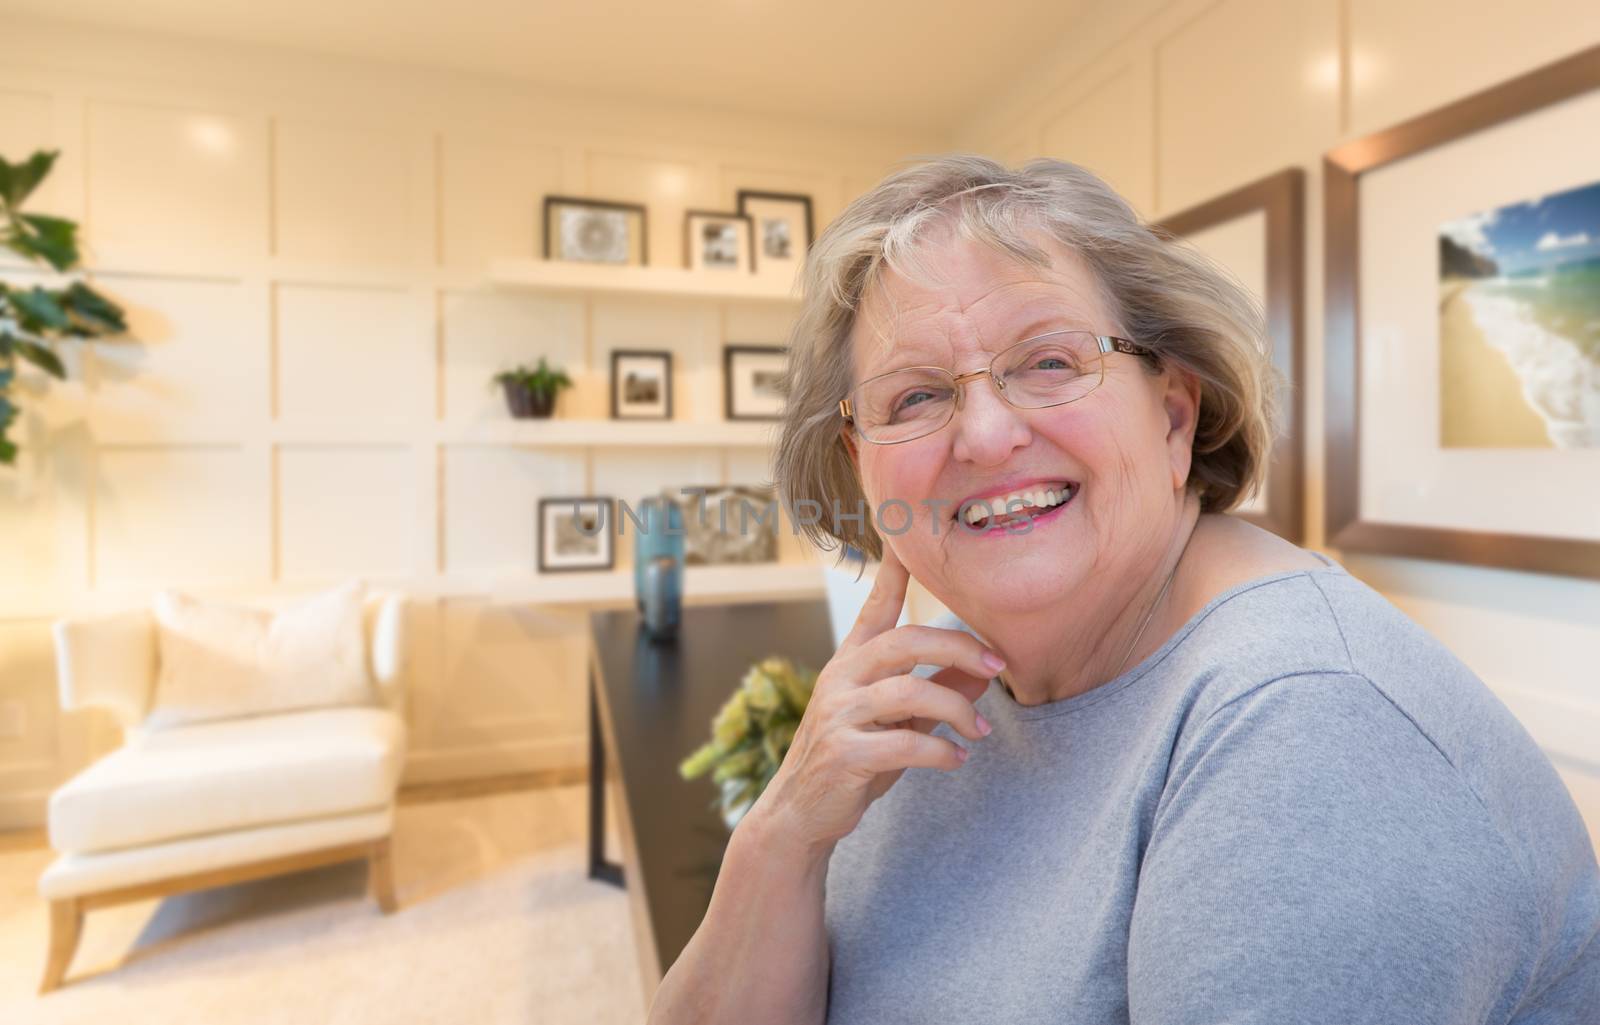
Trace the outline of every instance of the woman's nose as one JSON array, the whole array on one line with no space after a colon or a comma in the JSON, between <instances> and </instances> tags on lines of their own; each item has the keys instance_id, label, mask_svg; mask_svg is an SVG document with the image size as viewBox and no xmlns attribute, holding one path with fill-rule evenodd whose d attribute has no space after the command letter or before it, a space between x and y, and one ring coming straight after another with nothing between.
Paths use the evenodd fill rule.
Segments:
<instances>
[{"instance_id":1,"label":"woman's nose","mask_svg":"<svg viewBox=\"0 0 1600 1025\"><path fill-rule=\"evenodd\" d=\"M996 465L1004 462L1015 450L1028 444L1031 439L1031 430L1019 411L1004 400L997 391L993 379L986 376L966 383L955 415L953 453L957 459L983 465Z\"/></svg>"}]
</instances>

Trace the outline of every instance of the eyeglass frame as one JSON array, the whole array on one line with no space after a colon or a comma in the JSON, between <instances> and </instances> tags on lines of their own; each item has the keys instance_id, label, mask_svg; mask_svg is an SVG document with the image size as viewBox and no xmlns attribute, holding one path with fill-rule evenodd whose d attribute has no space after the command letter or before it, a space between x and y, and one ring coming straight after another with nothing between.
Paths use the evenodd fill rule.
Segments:
<instances>
[{"instance_id":1,"label":"eyeglass frame","mask_svg":"<svg viewBox=\"0 0 1600 1025\"><path fill-rule=\"evenodd\" d=\"M839 400L838 407L841 416L862 440L875 445L895 445L923 439L941 430L951 422L960 403L964 383L978 377L989 376L1003 399L1015 409L1043 409L1071 403L1092 394L1094 389L1078 396L1042 406L1016 406L1006 394L1004 381L994 371L995 363L1005 354L1028 343L1062 334L1084 334L1094 338L1100 351L1102 383L1104 375L1103 356L1115 352L1138 356L1153 356L1153 350L1123 337L1097 334L1083 329L1066 328L1045 332L1019 340L996 353L985 368L957 375L943 366L915 365L897 368L868 378L855 385L845 397ZM864 434L856 425L849 395L853 394L872 382L888 376L912 370L932 370L950 376L957 402L945 422L925 433L894 441L875 441Z\"/></svg>"}]
</instances>

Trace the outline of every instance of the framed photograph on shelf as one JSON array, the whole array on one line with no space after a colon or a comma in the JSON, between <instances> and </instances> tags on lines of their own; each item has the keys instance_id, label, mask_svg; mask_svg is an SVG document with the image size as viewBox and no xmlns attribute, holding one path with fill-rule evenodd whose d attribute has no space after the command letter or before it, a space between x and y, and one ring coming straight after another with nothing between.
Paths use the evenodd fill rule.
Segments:
<instances>
[{"instance_id":1,"label":"framed photograph on shelf","mask_svg":"<svg viewBox=\"0 0 1600 1025\"><path fill-rule=\"evenodd\" d=\"M612 419L670 420L672 416L672 355L670 351L616 350L611 353L611 396L610 411Z\"/></svg>"},{"instance_id":2,"label":"framed photograph on shelf","mask_svg":"<svg viewBox=\"0 0 1600 1025\"><path fill-rule=\"evenodd\" d=\"M729 420L776 420L780 418L783 406L783 397L780 386L787 359L785 348L769 346L729 345L724 347L725 418Z\"/></svg>"},{"instance_id":3,"label":"framed photograph on shelf","mask_svg":"<svg viewBox=\"0 0 1600 1025\"><path fill-rule=\"evenodd\" d=\"M1304 540L1304 409L1301 399L1304 389L1303 321L1304 172L1298 168L1290 168L1161 220L1155 227L1188 241L1234 274L1263 304L1274 363L1288 387L1279 397L1283 420L1263 490L1236 510L1236 514L1297 544Z\"/></svg>"},{"instance_id":4,"label":"framed photograph on shelf","mask_svg":"<svg viewBox=\"0 0 1600 1025\"><path fill-rule=\"evenodd\" d=\"M748 272L754 269L750 218L741 214L690 210L685 213L685 266L692 270Z\"/></svg>"},{"instance_id":5,"label":"framed photograph on shelf","mask_svg":"<svg viewBox=\"0 0 1600 1025\"><path fill-rule=\"evenodd\" d=\"M544 226L543 253L546 260L572 261L630 266L646 266L648 253L646 208L641 204L553 195L544 198Z\"/></svg>"},{"instance_id":6,"label":"framed photograph on shelf","mask_svg":"<svg viewBox=\"0 0 1600 1025\"><path fill-rule=\"evenodd\" d=\"M1600 578L1600 341L1600 149L1592 143L1600 116L1600 51L1600 45L1392 128L1341 146L1325 155L1327 422L1327 543L1341 549Z\"/></svg>"},{"instance_id":7,"label":"framed photograph on shelf","mask_svg":"<svg viewBox=\"0 0 1600 1025\"><path fill-rule=\"evenodd\" d=\"M539 499L537 520L538 568L539 573L613 569L615 559L612 499L604 497L552 497Z\"/></svg>"},{"instance_id":8,"label":"framed photograph on shelf","mask_svg":"<svg viewBox=\"0 0 1600 1025\"><path fill-rule=\"evenodd\" d=\"M813 236L813 218L811 197L806 195L744 190L737 192L738 212L751 218L756 273L764 277L770 276L792 282L800 270Z\"/></svg>"}]
</instances>

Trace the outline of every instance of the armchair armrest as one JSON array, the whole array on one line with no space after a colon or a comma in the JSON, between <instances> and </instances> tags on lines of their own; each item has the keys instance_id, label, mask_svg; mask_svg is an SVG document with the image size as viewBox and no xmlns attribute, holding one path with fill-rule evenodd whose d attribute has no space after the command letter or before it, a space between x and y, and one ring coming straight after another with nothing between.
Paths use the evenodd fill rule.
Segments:
<instances>
[{"instance_id":1,"label":"armchair armrest","mask_svg":"<svg viewBox=\"0 0 1600 1025\"><path fill-rule=\"evenodd\" d=\"M137 727L148 711L157 670L157 639L153 615L145 608L115 614L66 618L53 623L60 705L67 711L91 706L109 709L125 729Z\"/></svg>"},{"instance_id":2,"label":"armchair armrest","mask_svg":"<svg viewBox=\"0 0 1600 1025\"><path fill-rule=\"evenodd\" d=\"M407 663L406 656L408 640L406 626L407 602L404 595L395 593L376 593L368 596L364 613L371 676L382 703L404 718Z\"/></svg>"}]
</instances>

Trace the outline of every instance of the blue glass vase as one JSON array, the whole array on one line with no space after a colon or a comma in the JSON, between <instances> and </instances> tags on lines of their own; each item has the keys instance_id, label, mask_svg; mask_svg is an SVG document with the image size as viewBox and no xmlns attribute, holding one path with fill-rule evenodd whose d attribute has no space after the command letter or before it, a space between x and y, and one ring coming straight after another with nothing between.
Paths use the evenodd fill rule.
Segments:
<instances>
[{"instance_id":1,"label":"blue glass vase","mask_svg":"<svg viewBox=\"0 0 1600 1025\"><path fill-rule=\"evenodd\" d=\"M634 553L634 566L636 605L640 613L644 614L647 597L666 602L670 620L675 624L681 601L682 577L685 558L685 537L681 510L677 504L659 496L644 498L640 506L640 525ZM653 580L654 587L647 586L646 568L662 557L671 560L674 572L655 574L665 580Z\"/></svg>"}]
</instances>

